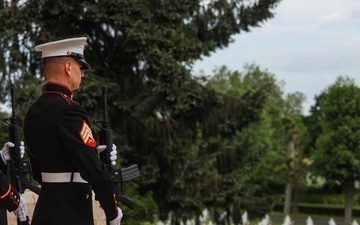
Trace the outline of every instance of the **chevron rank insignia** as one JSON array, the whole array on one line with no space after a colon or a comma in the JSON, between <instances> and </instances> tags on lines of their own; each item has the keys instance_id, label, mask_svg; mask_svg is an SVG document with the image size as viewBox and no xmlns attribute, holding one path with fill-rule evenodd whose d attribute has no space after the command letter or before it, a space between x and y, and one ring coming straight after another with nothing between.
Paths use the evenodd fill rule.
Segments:
<instances>
[{"instance_id":1,"label":"chevron rank insignia","mask_svg":"<svg viewBox=\"0 0 360 225\"><path fill-rule=\"evenodd\" d=\"M96 143L93 137L92 131L88 124L84 121L83 122L82 127L79 133L82 140L84 144L89 146L91 147L95 147L96 145Z\"/></svg>"}]
</instances>

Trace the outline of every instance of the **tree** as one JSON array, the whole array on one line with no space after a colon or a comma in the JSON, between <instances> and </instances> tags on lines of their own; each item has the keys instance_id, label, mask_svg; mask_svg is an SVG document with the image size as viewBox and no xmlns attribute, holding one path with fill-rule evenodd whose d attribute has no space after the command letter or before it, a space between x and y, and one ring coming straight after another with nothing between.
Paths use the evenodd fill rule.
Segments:
<instances>
[{"instance_id":1,"label":"tree","mask_svg":"<svg viewBox=\"0 0 360 225\"><path fill-rule=\"evenodd\" d=\"M290 215L291 204L292 206L292 213L298 213L298 206L297 208L298 200L299 178L303 171L305 165L302 163L303 159L303 152L307 133L304 125L300 121L288 116L282 118L285 128L288 143L288 147L285 151L286 163L287 167L286 176L286 183L284 204L283 215Z\"/></svg>"},{"instance_id":2,"label":"tree","mask_svg":"<svg viewBox=\"0 0 360 225\"><path fill-rule=\"evenodd\" d=\"M283 145L280 140L284 139L283 134L279 135L279 126L281 130L282 126L280 113L283 112L284 100L282 97L282 83L275 79L274 75L265 70L261 70L259 66L253 64L249 65L244 65L244 72L230 71L224 66L218 68L213 71L214 75L209 78L208 84L218 92L234 96L240 96L249 91L256 91L266 89L266 97L263 109L261 111L259 120L252 123L248 126L238 131L236 135L231 139L219 140L219 145L224 149L221 154L220 165L218 169L225 178L228 195L232 199L225 203L233 210L226 210L232 213L234 223L240 223L241 219L240 210L246 210L251 218L262 218L265 214L271 210L276 200L282 192L277 191L283 186L284 180L282 176L282 170L277 170L277 166L281 158L281 152Z\"/></svg>"},{"instance_id":3,"label":"tree","mask_svg":"<svg viewBox=\"0 0 360 225\"><path fill-rule=\"evenodd\" d=\"M136 162L141 166L141 179L129 193L137 196L136 202L144 207L135 212L134 217L149 220L159 212L161 218L167 217L169 210L173 212L174 223L179 219L199 214L205 202L220 200L210 192L216 177L215 159L220 150L215 139L223 137L231 137L254 121L258 120L266 93L262 90L246 92L240 97L220 95L210 88L204 87L203 82L193 78L190 72L193 62L219 49L227 47L232 40L230 36L242 32L248 32L252 28L273 17L272 11L281 0L260 0L250 4L242 0L233 1L219 0L209 2L184 0L180 1L168 0L110 0L56 1L48 0L4 1L0 2L0 19L5 23L0 29L0 73L1 99L7 101L6 90L10 83L15 85L21 98L18 105L27 106L37 95L33 90L40 90L44 78L40 68L40 55L34 52L33 47L38 44L63 38L83 35L88 37L88 46L84 54L93 69L86 73L81 89L76 93L77 98L88 111L94 120L101 118L98 108L101 93L99 85L108 85L109 112L114 132L114 139L122 148L120 162L122 166ZM204 196L211 196L214 198L203 200ZM134 212L124 212L129 215Z\"/></svg>"},{"instance_id":4,"label":"tree","mask_svg":"<svg viewBox=\"0 0 360 225\"><path fill-rule=\"evenodd\" d=\"M244 81L235 83L236 76L242 76L234 74L230 79L236 86L233 85L230 93L240 93L248 89L253 90L260 88L266 83L272 86L267 96L262 116L262 120L270 121L270 129L275 130L271 133L267 133L272 141L272 148L268 149L270 157L264 157L266 162L272 166L276 173L283 177L286 182L284 205L284 214L290 214L291 204L293 202L293 211L297 212L297 206L299 179L302 174L305 165L302 162L304 149L309 139L309 135L305 126L302 121L303 108L303 104L305 97L301 92L290 93L283 97L282 86L284 85L282 81L276 81L274 75L270 74L266 71L261 71L259 67L254 65L246 65L247 73L244 77ZM226 87L230 85L218 79L214 79L215 83L219 86ZM266 176L257 175L265 179ZM236 92L234 87L238 87ZM220 71L223 73L223 67Z\"/></svg>"},{"instance_id":5,"label":"tree","mask_svg":"<svg viewBox=\"0 0 360 225\"><path fill-rule=\"evenodd\" d=\"M34 54L33 45L72 36L86 35L90 41L86 56L93 68L93 74L100 77L105 77L118 83L124 94L132 88L139 88L144 78L149 82L159 81L170 94L173 86L181 82L180 77L188 76L186 68L204 55L208 55L217 49L227 47L232 40L231 36L243 31L247 32L252 27L258 26L266 20L273 17L272 10L281 0L260 0L250 4L243 0L231 1L223 0L209 1L188 1L156 0L152 1L138 0L131 1L123 0L108 0L96 1L92 0L74 1L29 0L25 1L8 0L2 0L0 6L0 19L5 22L0 29L1 39L0 70L2 91L11 80L16 80L28 74L39 76L40 72L39 54Z\"/></svg>"},{"instance_id":6,"label":"tree","mask_svg":"<svg viewBox=\"0 0 360 225\"><path fill-rule=\"evenodd\" d=\"M316 141L322 132L322 129L320 123L323 117L321 110L320 104L321 100L325 94L325 92L323 92L319 95L315 96L315 103L310 108L310 113L309 115L304 117L303 120L308 130L310 135L310 139L307 148L305 149L306 151L305 153L308 157L312 153L315 147L316 143Z\"/></svg>"},{"instance_id":7,"label":"tree","mask_svg":"<svg viewBox=\"0 0 360 225\"><path fill-rule=\"evenodd\" d=\"M8 140L9 142L8 132L9 134L8 130L8 126L2 121L1 120L2 124L0 127L0 148L2 149L4 142L5 144ZM0 119L3 119L8 118L11 116L6 113L2 112L0 112Z\"/></svg>"},{"instance_id":8,"label":"tree","mask_svg":"<svg viewBox=\"0 0 360 225\"><path fill-rule=\"evenodd\" d=\"M360 106L360 88L356 86L353 79L345 76L340 76L333 85L329 86L321 95L320 102L320 111L322 116L320 122L322 132L319 136L316 142L316 147L313 153L313 165L317 174L322 176L329 180L338 181L343 187L345 199L344 224L351 224L353 202L355 189L354 182L360 178L360 140L359 136L360 128L360 118L359 114Z\"/></svg>"}]
</instances>

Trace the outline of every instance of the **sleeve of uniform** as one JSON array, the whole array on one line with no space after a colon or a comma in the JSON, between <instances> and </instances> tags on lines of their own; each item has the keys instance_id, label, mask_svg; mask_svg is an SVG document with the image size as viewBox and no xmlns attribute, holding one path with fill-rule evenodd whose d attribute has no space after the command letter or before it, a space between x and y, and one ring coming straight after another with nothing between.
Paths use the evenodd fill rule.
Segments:
<instances>
[{"instance_id":1,"label":"sleeve of uniform","mask_svg":"<svg viewBox=\"0 0 360 225\"><path fill-rule=\"evenodd\" d=\"M18 208L20 199L20 195L19 194L8 182L5 175L0 171L0 205L6 209L11 212Z\"/></svg>"},{"instance_id":2,"label":"sleeve of uniform","mask_svg":"<svg viewBox=\"0 0 360 225\"><path fill-rule=\"evenodd\" d=\"M36 180L41 186L42 182L41 172L37 163L31 155L30 153L30 160L32 171L32 175L35 180Z\"/></svg>"},{"instance_id":3,"label":"sleeve of uniform","mask_svg":"<svg viewBox=\"0 0 360 225\"><path fill-rule=\"evenodd\" d=\"M72 104L68 109L68 112L65 114L60 127L59 135L67 147L67 150L74 163L79 171L82 178L90 183L101 205L104 210L108 220L110 221L117 217L117 208L116 201L114 197L113 184L111 177L107 170L106 166L100 160L96 152L96 143L91 130L88 120L88 116L85 110L79 105Z\"/></svg>"},{"instance_id":4,"label":"sleeve of uniform","mask_svg":"<svg viewBox=\"0 0 360 225\"><path fill-rule=\"evenodd\" d=\"M5 174L6 172L6 166L2 159L0 159L0 168L1 172Z\"/></svg>"}]
</instances>

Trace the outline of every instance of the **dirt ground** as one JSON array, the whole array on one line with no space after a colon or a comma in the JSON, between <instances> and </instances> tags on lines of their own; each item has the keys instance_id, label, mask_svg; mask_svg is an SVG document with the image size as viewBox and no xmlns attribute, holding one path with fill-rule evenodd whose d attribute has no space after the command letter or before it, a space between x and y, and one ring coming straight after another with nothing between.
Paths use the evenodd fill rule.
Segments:
<instances>
[{"instance_id":1,"label":"dirt ground","mask_svg":"<svg viewBox=\"0 0 360 225\"><path fill-rule=\"evenodd\" d=\"M26 202L27 206L28 214L29 214L30 222L31 224L31 220L36 201L37 201L37 195L30 191L26 190L23 196ZM106 225L105 219L105 215L103 211L99 206L99 203L93 199L94 224L97 225ZM8 212L8 225L17 225L17 223L16 218L14 214Z\"/></svg>"}]
</instances>

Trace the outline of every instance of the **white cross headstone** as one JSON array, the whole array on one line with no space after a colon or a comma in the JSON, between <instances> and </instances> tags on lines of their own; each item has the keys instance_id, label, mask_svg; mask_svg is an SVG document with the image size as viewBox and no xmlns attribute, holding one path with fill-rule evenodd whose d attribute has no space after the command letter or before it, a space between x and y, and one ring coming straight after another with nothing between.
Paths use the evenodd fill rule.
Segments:
<instances>
[{"instance_id":1,"label":"white cross headstone","mask_svg":"<svg viewBox=\"0 0 360 225\"><path fill-rule=\"evenodd\" d=\"M352 223L352 225L359 225L359 224L355 219Z\"/></svg>"},{"instance_id":2,"label":"white cross headstone","mask_svg":"<svg viewBox=\"0 0 360 225\"><path fill-rule=\"evenodd\" d=\"M268 225L270 220L270 219L269 215L266 214L264 218L257 224L260 225Z\"/></svg>"},{"instance_id":3,"label":"white cross headstone","mask_svg":"<svg viewBox=\"0 0 360 225\"><path fill-rule=\"evenodd\" d=\"M306 220L306 225L314 225L314 223L311 217L309 216Z\"/></svg>"},{"instance_id":4,"label":"white cross headstone","mask_svg":"<svg viewBox=\"0 0 360 225\"><path fill-rule=\"evenodd\" d=\"M242 216L242 225L246 225L248 221L248 216L247 211L245 211Z\"/></svg>"},{"instance_id":5,"label":"white cross headstone","mask_svg":"<svg viewBox=\"0 0 360 225\"><path fill-rule=\"evenodd\" d=\"M210 212L206 209L202 211L202 215L199 217L200 221L200 223L204 223L208 220L210 216Z\"/></svg>"},{"instance_id":6,"label":"white cross headstone","mask_svg":"<svg viewBox=\"0 0 360 225\"><path fill-rule=\"evenodd\" d=\"M291 225L291 219L289 215L286 215L284 221L283 225Z\"/></svg>"},{"instance_id":7,"label":"white cross headstone","mask_svg":"<svg viewBox=\"0 0 360 225\"><path fill-rule=\"evenodd\" d=\"M195 219L190 219L192 220L187 220L186 223L186 225L195 225Z\"/></svg>"},{"instance_id":8,"label":"white cross headstone","mask_svg":"<svg viewBox=\"0 0 360 225\"><path fill-rule=\"evenodd\" d=\"M336 223L333 218L331 218L328 223L330 225L336 225Z\"/></svg>"}]
</instances>

